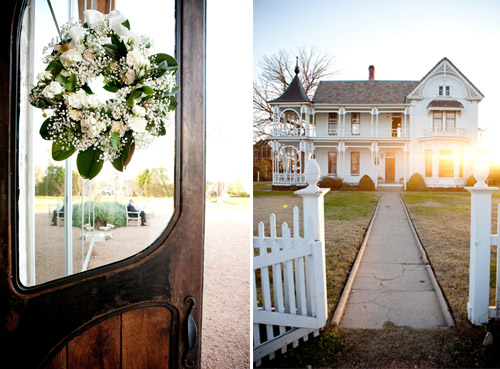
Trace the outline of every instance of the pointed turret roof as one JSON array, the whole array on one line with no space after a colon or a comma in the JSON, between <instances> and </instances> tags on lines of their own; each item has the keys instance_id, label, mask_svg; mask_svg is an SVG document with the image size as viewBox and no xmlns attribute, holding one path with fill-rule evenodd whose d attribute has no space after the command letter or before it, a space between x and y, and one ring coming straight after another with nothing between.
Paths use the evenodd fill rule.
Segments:
<instances>
[{"instance_id":1,"label":"pointed turret roof","mask_svg":"<svg viewBox=\"0 0 500 369\"><path fill-rule=\"evenodd\" d=\"M311 101L307 96L304 90L301 82L298 76L300 72L298 65L298 56L297 61L295 69L295 76L288 86L285 92L281 96L276 99L268 102L271 103L284 103L288 102L299 103L310 103Z\"/></svg>"}]
</instances>

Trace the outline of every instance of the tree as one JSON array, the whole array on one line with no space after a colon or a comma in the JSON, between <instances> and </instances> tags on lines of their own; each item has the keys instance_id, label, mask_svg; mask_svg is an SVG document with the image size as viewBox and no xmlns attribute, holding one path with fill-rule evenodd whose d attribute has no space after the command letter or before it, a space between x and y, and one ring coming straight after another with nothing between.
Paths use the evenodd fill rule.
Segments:
<instances>
[{"instance_id":1,"label":"tree","mask_svg":"<svg viewBox=\"0 0 500 369\"><path fill-rule=\"evenodd\" d=\"M35 168L35 173L36 183L36 194L44 196L64 196L65 182L65 168L61 166L57 166L50 164L47 168L45 175L40 173L41 169L38 167ZM72 191L73 195L81 195L81 190L82 178L76 171L72 171Z\"/></svg>"},{"instance_id":2,"label":"tree","mask_svg":"<svg viewBox=\"0 0 500 369\"><path fill-rule=\"evenodd\" d=\"M333 62L333 58L329 55L320 53L314 46L310 47L298 47L295 54L286 50L279 50L277 54L272 55L271 57L265 56L259 61L258 66L262 71L253 85L254 131L254 138L255 142L270 135L270 127L272 123L272 109L268 102L279 97L284 93L295 74L294 70L296 63L295 55L298 56L298 60L300 71L299 77L302 83L305 92L311 99L319 82L323 78L336 74L331 69Z\"/></svg>"},{"instance_id":3,"label":"tree","mask_svg":"<svg viewBox=\"0 0 500 369\"><path fill-rule=\"evenodd\" d=\"M167 170L163 167L158 168L146 169L138 174L135 179L134 184L134 192L138 195L142 196L161 197L166 197L173 196L174 187L167 174Z\"/></svg>"}]
</instances>

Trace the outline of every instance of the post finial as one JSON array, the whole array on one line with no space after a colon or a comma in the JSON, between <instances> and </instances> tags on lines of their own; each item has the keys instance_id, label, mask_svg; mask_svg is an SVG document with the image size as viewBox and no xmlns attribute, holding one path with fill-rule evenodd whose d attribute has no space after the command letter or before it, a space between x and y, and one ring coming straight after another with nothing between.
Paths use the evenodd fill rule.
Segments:
<instances>
[{"instance_id":1,"label":"post finial","mask_svg":"<svg viewBox=\"0 0 500 369\"><path fill-rule=\"evenodd\" d=\"M299 74L300 70L298 64L298 55L296 58L296 63L295 70L294 70L296 75Z\"/></svg>"}]
</instances>

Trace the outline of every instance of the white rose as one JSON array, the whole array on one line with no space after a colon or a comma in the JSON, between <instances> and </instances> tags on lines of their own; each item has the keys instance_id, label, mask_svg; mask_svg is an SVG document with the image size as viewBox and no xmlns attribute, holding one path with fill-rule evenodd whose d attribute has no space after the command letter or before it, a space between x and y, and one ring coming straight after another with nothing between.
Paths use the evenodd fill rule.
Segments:
<instances>
[{"instance_id":1,"label":"white rose","mask_svg":"<svg viewBox=\"0 0 500 369\"><path fill-rule=\"evenodd\" d=\"M65 68L69 67L77 62L81 62L82 60L82 56L80 52L76 49L70 49L67 51L62 53L60 57L60 59Z\"/></svg>"},{"instance_id":2,"label":"white rose","mask_svg":"<svg viewBox=\"0 0 500 369\"><path fill-rule=\"evenodd\" d=\"M45 80L52 79L52 73L49 71L45 71L38 74L37 79L41 81Z\"/></svg>"},{"instance_id":3,"label":"white rose","mask_svg":"<svg viewBox=\"0 0 500 369\"><path fill-rule=\"evenodd\" d=\"M84 13L84 22L87 23L88 27L90 28L94 28L100 23L104 21L105 17L101 12L94 10L85 10Z\"/></svg>"},{"instance_id":4,"label":"white rose","mask_svg":"<svg viewBox=\"0 0 500 369\"><path fill-rule=\"evenodd\" d=\"M81 120L81 131L84 133L88 133L90 130L90 123L88 118L86 118Z\"/></svg>"},{"instance_id":5,"label":"white rose","mask_svg":"<svg viewBox=\"0 0 500 369\"><path fill-rule=\"evenodd\" d=\"M48 85L46 86L42 92L43 96L47 97L45 98L53 99L55 95L61 94L64 90L63 86L58 82L57 81L53 81Z\"/></svg>"},{"instance_id":6,"label":"white rose","mask_svg":"<svg viewBox=\"0 0 500 369\"><path fill-rule=\"evenodd\" d=\"M146 109L143 107L139 105L135 105L132 110L133 114L139 116L144 117L146 114Z\"/></svg>"},{"instance_id":7,"label":"white rose","mask_svg":"<svg viewBox=\"0 0 500 369\"><path fill-rule=\"evenodd\" d=\"M74 120L80 120L82 116L82 114L80 110L74 109L70 107L69 106L68 113L69 117Z\"/></svg>"},{"instance_id":8,"label":"white rose","mask_svg":"<svg viewBox=\"0 0 500 369\"><path fill-rule=\"evenodd\" d=\"M83 54L83 60L89 63L95 60L95 57L93 53L89 50L85 50L85 52Z\"/></svg>"},{"instance_id":9,"label":"white rose","mask_svg":"<svg viewBox=\"0 0 500 369\"><path fill-rule=\"evenodd\" d=\"M97 107L99 103L99 101L96 95L94 94L90 95L87 95L86 98L86 105L93 108Z\"/></svg>"},{"instance_id":10,"label":"white rose","mask_svg":"<svg viewBox=\"0 0 500 369\"><path fill-rule=\"evenodd\" d=\"M128 65L133 67L137 69L147 64L148 60L148 59L143 56L137 49L133 49L127 54L127 58L126 61Z\"/></svg>"},{"instance_id":11,"label":"white rose","mask_svg":"<svg viewBox=\"0 0 500 369\"><path fill-rule=\"evenodd\" d=\"M124 82L128 85L130 85L134 83L135 79L135 72L131 69L129 69L126 73L124 77Z\"/></svg>"},{"instance_id":12,"label":"white rose","mask_svg":"<svg viewBox=\"0 0 500 369\"><path fill-rule=\"evenodd\" d=\"M69 45L71 48L75 48L78 46L81 39L85 33L85 28L79 26L71 28L68 32L72 40Z\"/></svg>"},{"instance_id":13,"label":"white rose","mask_svg":"<svg viewBox=\"0 0 500 369\"><path fill-rule=\"evenodd\" d=\"M111 132L114 132L119 133L120 136L123 136L125 133L125 127L121 121L112 121L112 125Z\"/></svg>"},{"instance_id":14,"label":"white rose","mask_svg":"<svg viewBox=\"0 0 500 369\"><path fill-rule=\"evenodd\" d=\"M145 131L147 123L147 121L145 118L134 115L133 115L129 118L128 123L128 125L133 131L138 133L143 132Z\"/></svg>"},{"instance_id":15,"label":"white rose","mask_svg":"<svg viewBox=\"0 0 500 369\"><path fill-rule=\"evenodd\" d=\"M84 90L80 90L75 93L69 93L66 95L67 99L69 105L74 108L79 109L83 108L87 103L87 95L85 91Z\"/></svg>"},{"instance_id":16,"label":"white rose","mask_svg":"<svg viewBox=\"0 0 500 369\"><path fill-rule=\"evenodd\" d=\"M95 135L99 134L100 132L106 128L106 126L105 122L96 120L95 118L90 118L94 120L93 121L92 127L94 132L95 132Z\"/></svg>"}]
</instances>

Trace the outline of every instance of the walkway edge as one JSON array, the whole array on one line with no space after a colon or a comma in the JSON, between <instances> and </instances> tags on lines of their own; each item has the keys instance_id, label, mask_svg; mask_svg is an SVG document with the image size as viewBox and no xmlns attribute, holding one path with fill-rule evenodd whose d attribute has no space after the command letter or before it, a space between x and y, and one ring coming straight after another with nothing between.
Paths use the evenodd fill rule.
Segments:
<instances>
[{"instance_id":1,"label":"walkway edge","mask_svg":"<svg viewBox=\"0 0 500 369\"><path fill-rule=\"evenodd\" d=\"M366 247L379 207L383 194L380 195L377 205L372 217L366 233L356 258L345 286L331 322L336 326L339 326L340 321L343 315L352 287L355 278L365 251Z\"/></svg>"},{"instance_id":2,"label":"walkway edge","mask_svg":"<svg viewBox=\"0 0 500 369\"><path fill-rule=\"evenodd\" d=\"M431 281L433 287L436 293L440 307L442 311L443 316L446 322L447 326L455 326L453 318L450 312L450 309L441 289L436 279L425 251L410 216L402 197L399 193L399 197L403 207L409 223L423 260L425 264L427 273Z\"/></svg>"}]
</instances>

